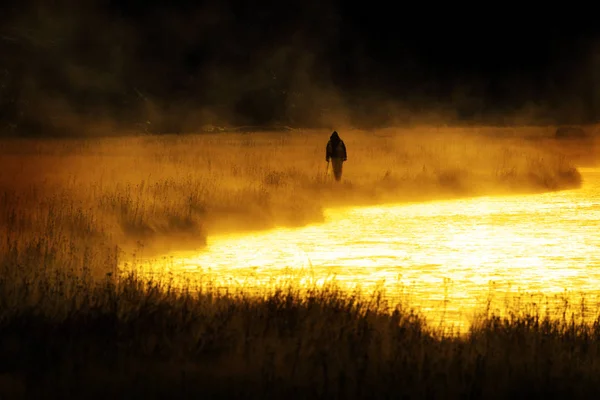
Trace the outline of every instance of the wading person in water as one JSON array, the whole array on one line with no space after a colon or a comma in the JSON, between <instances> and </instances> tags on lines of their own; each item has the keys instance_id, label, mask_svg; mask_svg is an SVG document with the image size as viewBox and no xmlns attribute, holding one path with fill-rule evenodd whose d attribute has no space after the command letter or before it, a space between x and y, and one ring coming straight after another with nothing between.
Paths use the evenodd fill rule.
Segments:
<instances>
[{"instance_id":1,"label":"wading person in water","mask_svg":"<svg viewBox=\"0 0 600 400\"><path fill-rule=\"evenodd\" d=\"M332 168L336 182L341 180L342 172L343 162L347 160L347 156L345 144L340 138L337 132L335 130L331 135L326 147L326 160L328 164L331 159Z\"/></svg>"}]
</instances>

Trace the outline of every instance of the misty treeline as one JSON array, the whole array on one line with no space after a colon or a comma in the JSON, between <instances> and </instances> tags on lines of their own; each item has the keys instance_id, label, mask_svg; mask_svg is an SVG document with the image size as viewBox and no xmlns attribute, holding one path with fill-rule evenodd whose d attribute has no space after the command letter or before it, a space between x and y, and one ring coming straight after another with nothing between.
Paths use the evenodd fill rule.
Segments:
<instances>
[{"instance_id":1,"label":"misty treeline","mask_svg":"<svg viewBox=\"0 0 600 400\"><path fill-rule=\"evenodd\" d=\"M365 127L428 121L506 122L509 115L512 122L581 123L595 120L600 115L598 57L593 36L558 41L555 31L542 31L528 38L518 38L513 24L495 39L483 39L472 33L490 24L490 20L473 21L467 26L443 24L430 15L400 15L384 8L332 1L256 1L222 0L198 1L120 0L56 1L8 0L0 8L0 131L4 134L42 134L79 135L127 127L150 132L191 132L210 126L236 126L245 125L311 127L359 126Z\"/></svg>"}]
</instances>

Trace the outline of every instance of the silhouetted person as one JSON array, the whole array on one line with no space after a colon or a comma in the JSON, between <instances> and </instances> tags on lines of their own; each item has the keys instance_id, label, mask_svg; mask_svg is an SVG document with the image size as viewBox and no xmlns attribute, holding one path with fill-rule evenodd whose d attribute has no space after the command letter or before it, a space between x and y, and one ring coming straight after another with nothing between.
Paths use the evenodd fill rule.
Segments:
<instances>
[{"instance_id":1,"label":"silhouetted person","mask_svg":"<svg viewBox=\"0 0 600 400\"><path fill-rule=\"evenodd\" d=\"M341 180L342 172L343 162L347 160L347 155L346 148L344 143L341 139L335 130L331 135L326 147L326 160L328 163L331 159L332 168L336 182Z\"/></svg>"}]
</instances>

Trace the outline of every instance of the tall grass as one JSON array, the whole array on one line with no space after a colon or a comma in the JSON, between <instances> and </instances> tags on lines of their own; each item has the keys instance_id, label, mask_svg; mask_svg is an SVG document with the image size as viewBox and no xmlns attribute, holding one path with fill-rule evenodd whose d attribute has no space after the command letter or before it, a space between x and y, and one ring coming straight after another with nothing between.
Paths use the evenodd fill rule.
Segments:
<instances>
[{"instance_id":1,"label":"tall grass","mask_svg":"<svg viewBox=\"0 0 600 400\"><path fill-rule=\"evenodd\" d=\"M342 183L335 183L327 176L324 149L329 132L228 133L178 136L149 136L98 139L32 140L4 140L0 142L0 233L4 239L0 244L1 262L16 265L74 268L83 265L102 275L112 270L121 250L129 254L138 249L160 253L173 249L202 247L207 234L242 229L262 229L280 225L298 225L321 220L323 207L525 191L542 191L576 187L580 182L579 174L563 155L519 138L483 135L481 129L472 132L456 129L423 128L414 130L387 130L372 132L340 132L350 152Z\"/></svg>"},{"instance_id":2,"label":"tall grass","mask_svg":"<svg viewBox=\"0 0 600 400\"><path fill-rule=\"evenodd\" d=\"M432 328L422 317L402 304L392 307L376 293L369 297L338 291L334 285L299 293L291 285L263 296L250 296L241 292L225 294L209 290L175 290L166 282L139 280L134 274L118 281L111 278L101 282L64 273L38 274L0 274L0 396L4 398L105 398L109 396L158 398L175 397L242 398L475 398L542 397L549 398L590 398L600 393L596 378L600 372L600 323L587 324L568 316L558 319L525 313L508 317L486 316L463 336L450 335Z\"/></svg>"}]
</instances>

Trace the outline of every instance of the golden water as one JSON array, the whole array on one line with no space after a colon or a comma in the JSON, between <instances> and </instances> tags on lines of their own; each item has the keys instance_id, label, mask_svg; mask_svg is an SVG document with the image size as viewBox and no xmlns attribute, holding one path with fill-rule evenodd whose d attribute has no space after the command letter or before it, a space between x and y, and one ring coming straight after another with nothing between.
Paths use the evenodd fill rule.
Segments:
<instances>
[{"instance_id":1,"label":"golden water","mask_svg":"<svg viewBox=\"0 0 600 400\"><path fill-rule=\"evenodd\" d=\"M267 287L292 281L297 285L321 284L333 278L341 287L350 288L360 285L364 289L383 288L391 301L403 301L426 315L430 321L464 327L472 322L474 313L487 308L497 312L520 310L526 305L540 310L553 309L563 310L566 302L571 304L570 312L580 313L582 294L586 301L584 317L596 315L600 285L600 169L582 169L584 183L581 189L542 194L490 197L408 204L327 210L325 223L300 228L280 229L247 235L227 235L209 238L206 250L196 254L178 253L148 261L145 270L160 270L175 278L209 276L215 277L221 286L253 288Z\"/></svg>"}]
</instances>

